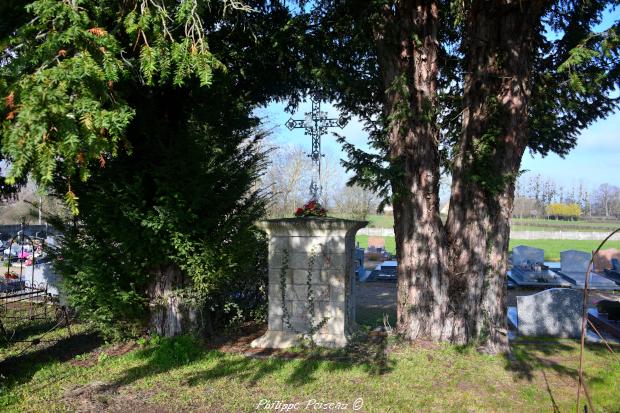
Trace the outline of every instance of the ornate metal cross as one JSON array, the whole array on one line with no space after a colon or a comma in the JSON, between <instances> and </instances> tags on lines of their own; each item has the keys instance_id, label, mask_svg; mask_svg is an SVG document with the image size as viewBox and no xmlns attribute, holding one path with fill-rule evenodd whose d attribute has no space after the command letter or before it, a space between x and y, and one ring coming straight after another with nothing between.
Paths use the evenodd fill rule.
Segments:
<instances>
[{"instance_id":1,"label":"ornate metal cross","mask_svg":"<svg viewBox=\"0 0 620 413\"><path fill-rule=\"evenodd\" d=\"M331 127L338 127L342 129L347 123L343 117L336 119L327 118L327 112L320 111L320 100L317 98L312 98L312 111L305 113L305 119L301 120L297 120L290 118L285 125L290 130L302 127L305 131L305 135L310 135L312 139L312 149L309 155L312 161L312 176L309 190L311 199L317 201L320 195L322 189L320 185L321 167L321 137L327 133L327 129Z\"/></svg>"}]
</instances>

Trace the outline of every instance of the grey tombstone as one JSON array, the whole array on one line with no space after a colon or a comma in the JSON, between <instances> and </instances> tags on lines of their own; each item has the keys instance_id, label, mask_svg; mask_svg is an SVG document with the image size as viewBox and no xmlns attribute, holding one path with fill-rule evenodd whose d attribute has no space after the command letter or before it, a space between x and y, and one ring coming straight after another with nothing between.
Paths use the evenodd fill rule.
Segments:
<instances>
[{"instance_id":1,"label":"grey tombstone","mask_svg":"<svg viewBox=\"0 0 620 413\"><path fill-rule=\"evenodd\" d=\"M561 269L560 274L574 285L573 288L577 288L581 289L585 288L586 275L591 256L588 252L569 250L561 252ZM602 274L598 274L592 271L590 274L589 284L588 285L590 289L605 290L619 290L620 286L612 280Z\"/></svg>"},{"instance_id":2,"label":"grey tombstone","mask_svg":"<svg viewBox=\"0 0 620 413\"><path fill-rule=\"evenodd\" d=\"M574 250L561 251L561 271L570 273L573 272L577 272L586 273L589 263L591 259L591 254L586 252Z\"/></svg>"},{"instance_id":3,"label":"grey tombstone","mask_svg":"<svg viewBox=\"0 0 620 413\"><path fill-rule=\"evenodd\" d=\"M537 248L521 245L513 248L512 261L514 267L518 267L522 265L530 265L536 263L544 263L544 250Z\"/></svg>"},{"instance_id":4,"label":"grey tombstone","mask_svg":"<svg viewBox=\"0 0 620 413\"><path fill-rule=\"evenodd\" d=\"M557 273L553 270L549 269L542 269L539 271L529 270L525 270L518 267L513 267L507 274L509 281L511 281L515 284L520 287L548 288L549 287L571 287L573 284Z\"/></svg>"},{"instance_id":5,"label":"grey tombstone","mask_svg":"<svg viewBox=\"0 0 620 413\"><path fill-rule=\"evenodd\" d=\"M521 287L533 287L537 288L544 287L568 287L572 284L566 280L551 269L544 267L544 250L522 245L513 248L512 260L513 266L507 275L514 283Z\"/></svg>"},{"instance_id":6,"label":"grey tombstone","mask_svg":"<svg viewBox=\"0 0 620 413\"><path fill-rule=\"evenodd\" d=\"M365 252L363 248L360 248L356 247L355 252L355 271L358 275L358 279L363 278L365 270L364 267L364 256Z\"/></svg>"},{"instance_id":7,"label":"grey tombstone","mask_svg":"<svg viewBox=\"0 0 620 413\"><path fill-rule=\"evenodd\" d=\"M583 295L579 290L559 288L553 288L528 296L517 296L518 334L525 336L568 338L575 338L580 337L581 331L583 303Z\"/></svg>"}]
</instances>

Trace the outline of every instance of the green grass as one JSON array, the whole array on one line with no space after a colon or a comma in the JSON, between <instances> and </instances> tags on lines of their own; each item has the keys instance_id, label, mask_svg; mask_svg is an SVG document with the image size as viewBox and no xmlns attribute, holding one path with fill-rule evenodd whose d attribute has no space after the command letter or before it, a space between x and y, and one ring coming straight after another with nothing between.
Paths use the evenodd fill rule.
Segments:
<instances>
[{"instance_id":1,"label":"green grass","mask_svg":"<svg viewBox=\"0 0 620 413\"><path fill-rule=\"evenodd\" d=\"M367 338L346 351L297 352L303 356L296 359L247 357L240 353L227 353L207 348L203 343L187 337L172 339L154 339L125 354L115 356L115 346L104 346L82 350L69 346L64 353L43 347L33 348L17 358L8 356L5 348L0 347L0 365L3 375L0 381L0 411L7 412L107 411L172 411L255 412L261 400L298 403L305 408L313 399L318 403L347 403L349 413L355 400L362 399L364 412L402 412L425 411L457 412L468 411L484 412L507 411L529 412L574 410L576 370L578 366L578 345L575 341L555 340L514 344L512 358L481 355L471 348L446 345L409 346L391 339L375 345ZM617 392L620 381L620 361L601 346L588 346L585 355L586 379L598 412L620 412L620 399ZM50 347L59 351L69 344L66 340ZM76 341L84 330L73 336Z\"/></svg>"},{"instance_id":2,"label":"green grass","mask_svg":"<svg viewBox=\"0 0 620 413\"><path fill-rule=\"evenodd\" d=\"M560 252L567 250L576 250L588 252L590 253L597 248L601 241L599 240L551 240L547 239L531 240L510 240L510 249L519 245L524 245L545 249L545 259L549 261L560 261ZM608 241L603 248L615 248L620 249L620 241Z\"/></svg>"},{"instance_id":3,"label":"green grass","mask_svg":"<svg viewBox=\"0 0 620 413\"><path fill-rule=\"evenodd\" d=\"M366 218L369 222L369 227L380 228L393 228L393 215L370 215Z\"/></svg>"},{"instance_id":4,"label":"green grass","mask_svg":"<svg viewBox=\"0 0 620 413\"><path fill-rule=\"evenodd\" d=\"M522 218L513 218L512 223L514 225L548 226L563 227L583 227L590 228L594 230L613 230L620 227L620 221L616 220L602 221L587 220L569 221L562 221L546 219Z\"/></svg>"},{"instance_id":5,"label":"green grass","mask_svg":"<svg viewBox=\"0 0 620 413\"><path fill-rule=\"evenodd\" d=\"M395 243L395 238L390 236L386 237L383 237L385 241L385 249L389 252L393 254L395 254L396 250ZM356 239L357 245L358 243L361 248L367 248L368 246L368 236L366 235L358 235L357 234Z\"/></svg>"},{"instance_id":6,"label":"green grass","mask_svg":"<svg viewBox=\"0 0 620 413\"><path fill-rule=\"evenodd\" d=\"M596 232L610 232L620 227L620 221L604 221L606 222L584 220L576 221L561 221L545 219L520 218L513 218L511 227L513 231L557 231ZM369 227L378 228L393 228L393 215L370 215L366 218L369 222Z\"/></svg>"},{"instance_id":7,"label":"green grass","mask_svg":"<svg viewBox=\"0 0 620 413\"><path fill-rule=\"evenodd\" d=\"M595 240L553 240L545 239L525 240L515 239L510 241L510 249L519 245L525 245L545 249L545 259L549 261L560 261L560 252L566 250L577 250L591 252L597 248L601 241ZM394 237L384 237L386 250L395 254L395 241ZM360 247L366 248L368 245L368 236L362 235L357 235L356 240ZM605 248L616 248L620 249L620 241L609 241L605 244Z\"/></svg>"}]
</instances>

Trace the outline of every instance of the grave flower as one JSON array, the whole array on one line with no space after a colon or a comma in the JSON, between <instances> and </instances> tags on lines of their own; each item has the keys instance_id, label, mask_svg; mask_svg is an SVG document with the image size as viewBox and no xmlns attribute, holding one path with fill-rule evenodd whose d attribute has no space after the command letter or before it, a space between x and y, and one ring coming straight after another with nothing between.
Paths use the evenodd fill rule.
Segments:
<instances>
[{"instance_id":1,"label":"grave flower","mask_svg":"<svg viewBox=\"0 0 620 413\"><path fill-rule=\"evenodd\" d=\"M12 272L6 272L4 275L5 278L8 279L18 279L19 277L16 273Z\"/></svg>"},{"instance_id":2,"label":"grave flower","mask_svg":"<svg viewBox=\"0 0 620 413\"><path fill-rule=\"evenodd\" d=\"M302 207L298 208L295 213L295 217L325 217L327 212L325 208L321 206L321 204L315 200L311 200Z\"/></svg>"}]
</instances>

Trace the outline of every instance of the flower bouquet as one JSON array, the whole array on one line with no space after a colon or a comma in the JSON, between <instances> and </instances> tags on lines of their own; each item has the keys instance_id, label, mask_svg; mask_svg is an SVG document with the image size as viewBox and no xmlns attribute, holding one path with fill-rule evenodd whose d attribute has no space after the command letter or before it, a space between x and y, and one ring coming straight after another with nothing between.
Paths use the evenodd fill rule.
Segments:
<instances>
[{"instance_id":1,"label":"flower bouquet","mask_svg":"<svg viewBox=\"0 0 620 413\"><path fill-rule=\"evenodd\" d=\"M5 278L11 280L15 280L19 278L19 276L13 272L11 272L7 271L4 275Z\"/></svg>"},{"instance_id":2,"label":"flower bouquet","mask_svg":"<svg viewBox=\"0 0 620 413\"><path fill-rule=\"evenodd\" d=\"M327 212L325 208L321 206L321 204L315 200L311 200L302 207L297 209L295 212L295 217L325 217Z\"/></svg>"}]
</instances>

